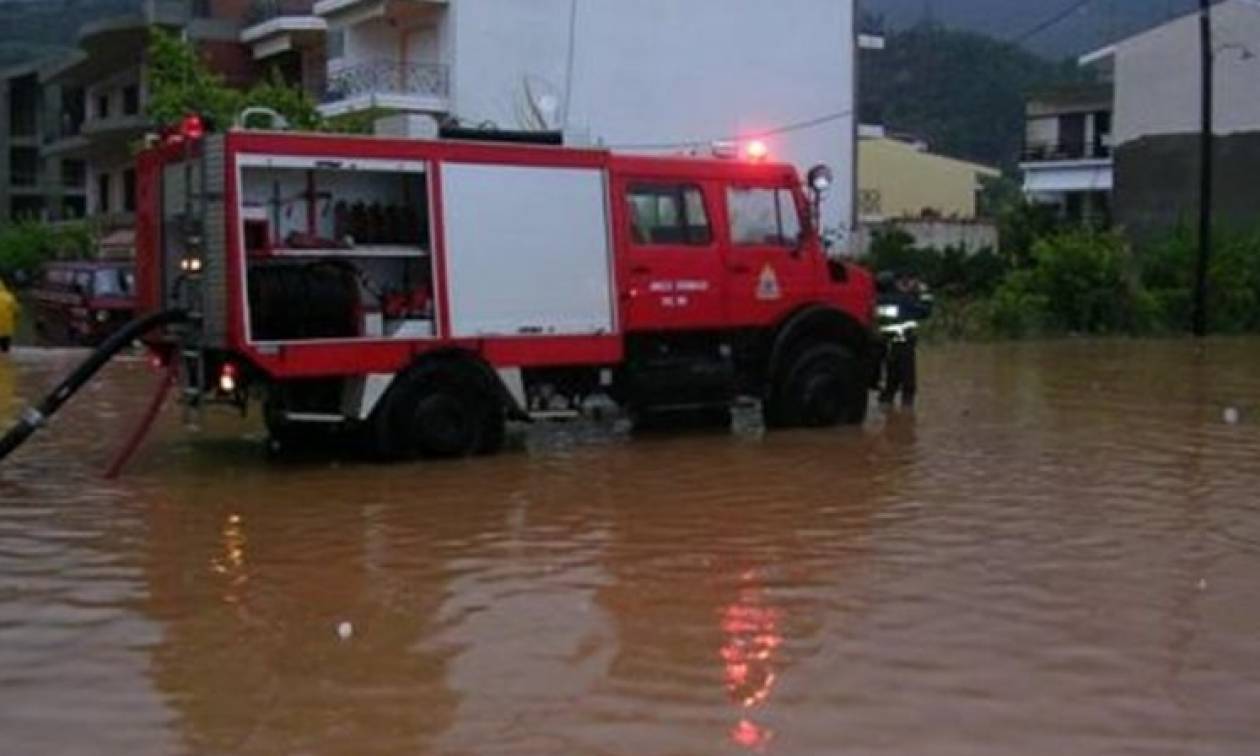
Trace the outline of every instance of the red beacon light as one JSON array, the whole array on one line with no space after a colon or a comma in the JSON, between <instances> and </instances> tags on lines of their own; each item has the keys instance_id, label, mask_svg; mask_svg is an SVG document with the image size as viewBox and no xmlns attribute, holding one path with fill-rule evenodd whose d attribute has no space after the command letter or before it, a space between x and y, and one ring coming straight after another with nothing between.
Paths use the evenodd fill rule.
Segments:
<instances>
[{"instance_id":1,"label":"red beacon light","mask_svg":"<svg viewBox=\"0 0 1260 756\"><path fill-rule=\"evenodd\" d=\"M767 159L769 155L769 149L765 142L761 140L752 140L745 145L744 152L746 158L751 161L756 162L761 162Z\"/></svg>"},{"instance_id":2,"label":"red beacon light","mask_svg":"<svg viewBox=\"0 0 1260 756\"><path fill-rule=\"evenodd\" d=\"M205 133L205 127L202 118L196 114L190 114L185 116L180 125L180 134L186 139L190 141L194 141L202 138Z\"/></svg>"}]
</instances>

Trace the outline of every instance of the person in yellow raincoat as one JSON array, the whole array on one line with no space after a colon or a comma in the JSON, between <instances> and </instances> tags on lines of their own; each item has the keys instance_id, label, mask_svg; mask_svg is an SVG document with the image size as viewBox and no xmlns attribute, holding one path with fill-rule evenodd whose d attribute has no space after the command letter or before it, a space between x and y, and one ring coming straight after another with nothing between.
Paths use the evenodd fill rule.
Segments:
<instances>
[{"instance_id":1,"label":"person in yellow raincoat","mask_svg":"<svg viewBox=\"0 0 1260 756\"><path fill-rule=\"evenodd\" d=\"M3 281L0 281L0 353L5 353L10 350L16 326L19 306L16 297L8 290Z\"/></svg>"}]
</instances>

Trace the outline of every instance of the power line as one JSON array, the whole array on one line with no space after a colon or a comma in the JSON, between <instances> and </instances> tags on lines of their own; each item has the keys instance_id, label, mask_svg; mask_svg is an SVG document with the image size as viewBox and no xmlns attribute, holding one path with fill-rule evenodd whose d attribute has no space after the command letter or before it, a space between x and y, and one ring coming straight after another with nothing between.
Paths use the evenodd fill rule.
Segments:
<instances>
[{"instance_id":1,"label":"power line","mask_svg":"<svg viewBox=\"0 0 1260 756\"><path fill-rule=\"evenodd\" d=\"M605 145L608 150L627 150L650 151L673 150L710 145L714 143L748 141L809 129L854 115L854 109L845 110L753 133L710 139L697 139L683 142L661 143Z\"/></svg>"}]
</instances>

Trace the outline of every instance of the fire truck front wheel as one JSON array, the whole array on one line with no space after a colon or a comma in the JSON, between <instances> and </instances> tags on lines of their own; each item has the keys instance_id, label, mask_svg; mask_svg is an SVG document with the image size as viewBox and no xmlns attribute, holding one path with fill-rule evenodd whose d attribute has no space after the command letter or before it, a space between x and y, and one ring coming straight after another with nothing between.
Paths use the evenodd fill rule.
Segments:
<instances>
[{"instance_id":1,"label":"fire truck front wheel","mask_svg":"<svg viewBox=\"0 0 1260 756\"><path fill-rule=\"evenodd\" d=\"M835 344L814 343L805 345L796 352L765 407L767 425L774 427L798 427L819 428L847 424L861 424L865 419L869 397L863 367L860 361L844 348Z\"/></svg>"}]
</instances>

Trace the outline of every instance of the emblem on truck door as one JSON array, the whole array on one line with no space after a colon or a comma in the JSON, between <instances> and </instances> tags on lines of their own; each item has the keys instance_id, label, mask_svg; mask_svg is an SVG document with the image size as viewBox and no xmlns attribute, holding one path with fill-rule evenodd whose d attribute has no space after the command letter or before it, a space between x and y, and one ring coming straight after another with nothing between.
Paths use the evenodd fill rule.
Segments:
<instances>
[{"instance_id":1,"label":"emblem on truck door","mask_svg":"<svg viewBox=\"0 0 1260 756\"><path fill-rule=\"evenodd\" d=\"M774 301L782 298L782 293L778 278L773 267L768 263L763 269L759 277L756 295L758 300L767 301Z\"/></svg>"}]
</instances>

